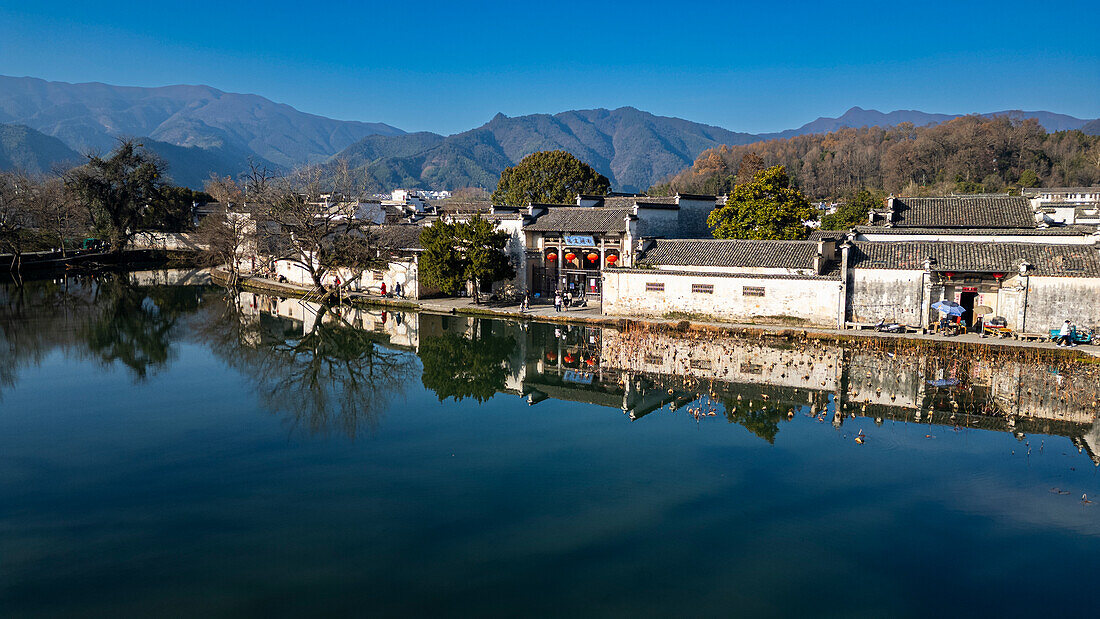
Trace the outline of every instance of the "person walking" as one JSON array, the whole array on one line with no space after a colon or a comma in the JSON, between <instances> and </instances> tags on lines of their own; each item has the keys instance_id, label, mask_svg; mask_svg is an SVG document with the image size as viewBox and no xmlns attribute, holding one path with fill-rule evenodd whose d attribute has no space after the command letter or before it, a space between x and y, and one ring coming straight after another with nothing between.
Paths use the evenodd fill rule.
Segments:
<instances>
[{"instance_id":1,"label":"person walking","mask_svg":"<svg viewBox=\"0 0 1100 619\"><path fill-rule=\"evenodd\" d=\"M387 288L385 283L384 280L381 284L380 289L380 293L382 297L385 297L387 292Z\"/></svg>"},{"instance_id":2,"label":"person walking","mask_svg":"<svg viewBox=\"0 0 1100 619\"><path fill-rule=\"evenodd\" d=\"M1074 346L1073 338L1072 334L1073 328L1070 321L1068 319L1064 321L1059 333L1058 344L1060 346Z\"/></svg>"},{"instance_id":3,"label":"person walking","mask_svg":"<svg viewBox=\"0 0 1100 619\"><path fill-rule=\"evenodd\" d=\"M529 311L530 296L530 292L525 292L521 304L521 312L525 312Z\"/></svg>"},{"instance_id":4,"label":"person walking","mask_svg":"<svg viewBox=\"0 0 1100 619\"><path fill-rule=\"evenodd\" d=\"M568 312L568 308L571 306L572 300L572 293L567 289L564 293L563 306L564 310Z\"/></svg>"},{"instance_id":5,"label":"person walking","mask_svg":"<svg viewBox=\"0 0 1100 619\"><path fill-rule=\"evenodd\" d=\"M554 302L555 312L561 312L562 304L562 295L560 291L555 292Z\"/></svg>"}]
</instances>

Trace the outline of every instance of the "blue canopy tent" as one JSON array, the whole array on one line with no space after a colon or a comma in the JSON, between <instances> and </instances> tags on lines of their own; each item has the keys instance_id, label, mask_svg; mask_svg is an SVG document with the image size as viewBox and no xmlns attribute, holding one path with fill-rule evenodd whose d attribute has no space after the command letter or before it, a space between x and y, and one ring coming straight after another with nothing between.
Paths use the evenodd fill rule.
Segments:
<instances>
[{"instance_id":1,"label":"blue canopy tent","mask_svg":"<svg viewBox=\"0 0 1100 619\"><path fill-rule=\"evenodd\" d=\"M947 300L943 300L932 304L932 308L937 309L937 310L950 316L962 316L967 310L961 305L952 301Z\"/></svg>"}]
</instances>

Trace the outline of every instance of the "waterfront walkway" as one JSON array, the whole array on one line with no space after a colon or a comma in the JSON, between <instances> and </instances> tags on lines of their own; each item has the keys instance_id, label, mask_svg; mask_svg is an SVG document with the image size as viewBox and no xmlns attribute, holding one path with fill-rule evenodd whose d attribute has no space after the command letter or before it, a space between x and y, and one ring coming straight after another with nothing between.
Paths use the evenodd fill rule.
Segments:
<instances>
[{"instance_id":1,"label":"waterfront walkway","mask_svg":"<svg viewBox=\"0 0 1100 619\"><path fill-rule=\"evenodd\" d=\"M587 307L576 307L560 312L555 311L553 305L543 303L532 305L528 311L522 312L518 304L475 304L471 297L437 298L419 300L389 297L353 292L343 298L352 302L395 310L418 311L436 313L478 315L552 322L589 324L595 326L615 326L626 320L634 323L674 327L686 321L679 318L662 318L603 315L599 302L589 302ZM717 322L701 320L687 320L691 326L751 334L788 336L805 334L820 337L852 340L861 339L901 339L1010 348L1073 351L1100 357L1100 346L1084 345L1070 349L1062 348L1049 341L1025 341L968 334L948 337L933 333L884 333L873 330L843 330L803 326ZM247 290L309 299L313 288L260 277L242 276L241 286ZM215 269L211 271L216 280L225 281L225 272Z\"/></svg>"}]
</instances>

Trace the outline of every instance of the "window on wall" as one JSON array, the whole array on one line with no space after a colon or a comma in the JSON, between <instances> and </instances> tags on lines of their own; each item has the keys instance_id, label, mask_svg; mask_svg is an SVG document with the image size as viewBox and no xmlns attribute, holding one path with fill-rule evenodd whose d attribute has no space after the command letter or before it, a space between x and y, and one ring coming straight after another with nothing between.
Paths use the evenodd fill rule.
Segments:
<instances>
[{"instance_id":1,"label":"window on wall","mask_svg":"<svg viewBox=\"0 0 1100 619\"><path fill-rule=\"evenodd\" d=\"M379 281L383 279L383 272L381 271L372 271L372 279L375 281Z\"/></svg>"},{"instance_id":2,"label":"window on wall","mask_svg":"<svg viewBox=\"0 0 1100 619\"><path fill-rule=\"evenodd\" d=\"M644 355L644 363L648 365L661 365L663 362L663 358L659 356L651 355Z\"/></svg>"},{"instance_id":3,"label":"window on wall","mask_svg":"<svg viewBox=\"0 0 1100 619\"><path fill-rule=\"evenodd\" d=\"M765 287L743 286L743 296L764 297L765 295Z\"/></svg>"},{"instance_id":4,"label":"window on wall","mask_svg":"<svg viewBox=\"0 0 1100 619\"><path fill-rule=\"evenodd\" d=\"M656 282L646 282L646 292L662 292L666 289L664 283Z\"/></svg>"},{"instance_id":5,"label":"window on wall","mask_svg":"<svg viewBox=\"0 0 1100 619\"><path fill-rule=\"evenodd\" d=\"M692 293L703 294L714 294L714 286L711 284L692 284Z\"/></svg>"}]
</instances>

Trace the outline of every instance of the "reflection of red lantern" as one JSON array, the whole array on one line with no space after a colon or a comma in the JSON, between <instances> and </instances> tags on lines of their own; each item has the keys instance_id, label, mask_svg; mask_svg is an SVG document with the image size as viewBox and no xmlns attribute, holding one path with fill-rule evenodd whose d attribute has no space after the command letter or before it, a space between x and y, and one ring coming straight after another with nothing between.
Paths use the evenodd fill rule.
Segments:
<instances>
[{"instance_id":1,"label":"reflection of red lantern","mask_svg":"<svg viewBox=\"0 0 1100 619\"><path fill-rule=\"evenodd\" d=\"M995 279L999 280L1003 278L1004 277L1004 273L994 273L993 276Z\"/></svg>"},{"instance_id":2,"label":"reflection of red lantern","mask_svg":"<svg viewBox=\"0 0 1100 619\"><path fill-rule=\"evenodd\" d=\"M595 263L598 261L599 257L596 253L589 253L586 257L589 262L591 263Z\"/></svg>"},{"instance_id":3,"label":"reflection of red lantern","mask_svg":"<svg viewBox=\"0 0 1100 619\"><path fill-rule=\"evenodd\" d=\"M546 357L548 361L552 362L556 361L557 357L556 353L551 351L546 354Z\"/></svg>"},{"instance_id":4,"label":"reflection of red lantern","mask_svg":"<svg viewBox=\"0 0 1100 619\"><path fill-rule=\"evenodd\" d=\"M574 252L570 252L566 254L565 255L565 259L570 262L574 261L576 258L576 254L572 253Z\"/></svg>"},{"instance_id":5,"label":"reflection of red lantern","mask_svg":"<svg viewBox=\"0 0 1100 619\"><path fill-rule=\"evenodd\" d=\"M956 274L953 272L946 272L945 274L947 278L951 278Z\"/></svg>"},{"instance_id":6,"label":"reflection of red lantern","mask_svg":"<svg viewBox=\"0 0 1100 619\"><path fill-rule=\"evenodd\" d=\"M553 252L552 252L548 254L547 254L546 258L547 260L552 262L556 260L557 258L557 254Z\"/></svg>"},{"instance_id":7,"label":"reflection of red lantern","mask_svg":"<svg viewBox=\"0 0 1100 619\"><path fill-rule=\"evenodd\" d=\"M572 363L575 361L575 357L571 354L570 353L566 353L566 354L563 358L566 364L567 363Z\"/></svg>"},{"instance_id":8,"label":"reflection of red lantern","mask_svg":"<svg viewBox=\"0 0 1100 619\"><path fill-rule=\"evenodd\" d=\"M613 265L618 261L618 256L615 255L611 255L606 258L607 263Z\"/></svg>"},{"instance_id":9,"label":"reflection of red lantern","mask_svg":"<svg viewBox=\"0 0 1100 619\"><path fill-rule=\"evenodd\" d=\"M586 362L588 366L593 366L595 365L595 361L593 357L592 359L591 357L587 359Z\"/></svg>"}]
</instances>

